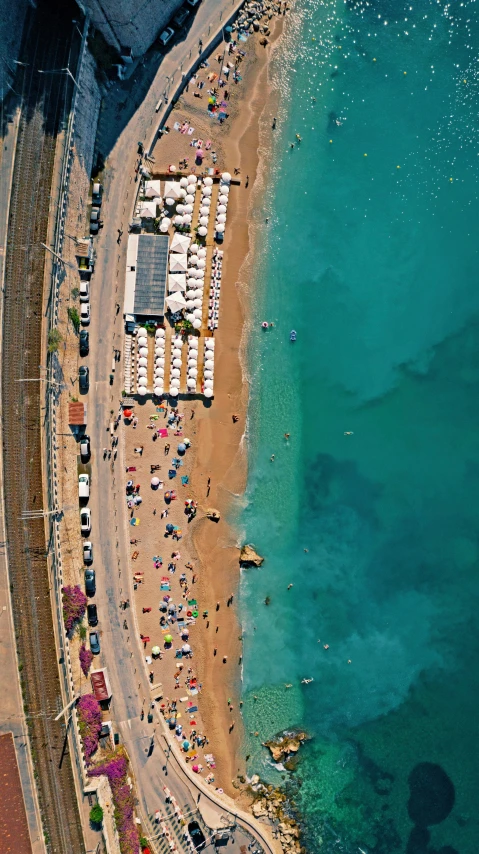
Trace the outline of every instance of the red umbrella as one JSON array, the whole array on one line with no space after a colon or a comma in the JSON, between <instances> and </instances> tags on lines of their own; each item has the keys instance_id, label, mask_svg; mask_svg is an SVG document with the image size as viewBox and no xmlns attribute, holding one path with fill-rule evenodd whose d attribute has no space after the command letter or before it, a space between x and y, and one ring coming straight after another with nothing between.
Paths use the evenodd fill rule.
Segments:
<instances>
[{"instance_id":1,"label":"red umbrella","mask_svg":"<svg viewBox=\"0 0 479 854\"><path fill-rule=\"evenodd\" d=\"M124 417L127 418L131 418L131 417L133 414L132 410L128 409L125 409L124 412Z\"/></svg>"}]
</instances>

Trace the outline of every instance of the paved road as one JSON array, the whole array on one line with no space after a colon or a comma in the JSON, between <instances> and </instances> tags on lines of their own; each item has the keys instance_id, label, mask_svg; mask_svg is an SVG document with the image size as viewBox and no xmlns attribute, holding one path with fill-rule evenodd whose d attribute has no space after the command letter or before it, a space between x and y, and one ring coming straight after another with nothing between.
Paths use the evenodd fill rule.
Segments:
<instances>
[{"instance_id":1,"label":"paved road","mask_svg":"<svg viewBox=\"0 0 479 854\"><path fill-rule=\"evenodd\" d=\"M223 20L230 13L231 5L213 0L204 0L186 40L175 46L162 63L148 93L132 119L120 133L106 163L104 175L105 191L102 212L105 227L96 241L97 260L91 288L92 320L90 330L90 387L88 413L88 429L92 442L92 534L97 584L96 600L99 613L102 651L98 664L107 666L113 693L111 716L115 730L119 731L131 758L143 813L152 813L164 805L163 786L168 786L182 807L189 803L191 811L195 811L198 794L172 755L166 765L161 725L157 722L153 753L147 756L156 725L140 719L141 707L148 708L150 693L132 610L122 611L119 607L120 600L128 597L129 549L129 534L124 507L125 464L121 439L121 426L117 462L103 460L102 449L110 444L108 429L112 409L117 415L123 382L121 362L117 367L113 387L108 384L114 348L123 350L123 327L121 309L117 313L115 305L122 306L127 232L136 190L134 171L137 160L137 140L143 140L148 145L159 120L155 107L162 93L180 78L179 66L187 68L191 57L197 56L199 37L206 45L209 30L214 33L223 9ZM220 826L225 812L224 804L215 805L205 783L205 792L200 795L200 804L210 801L207 809L210 822ZM249 844L251 838L239 828L229 848ZM125 231L119 245L117 241L119 230ZM125 618L129 629L122 627Z\"/></svg>"}]
</instances>

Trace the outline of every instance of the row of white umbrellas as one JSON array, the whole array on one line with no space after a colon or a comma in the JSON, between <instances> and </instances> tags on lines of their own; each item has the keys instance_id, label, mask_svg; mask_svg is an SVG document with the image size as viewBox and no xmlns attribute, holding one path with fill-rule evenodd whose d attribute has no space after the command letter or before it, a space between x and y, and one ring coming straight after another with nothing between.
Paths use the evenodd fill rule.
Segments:
<instances>
[{"instance_id":1,"label":"row of white umbrellas","mask_svg":"<svg viewBox=\"0 0 479 854\"><path fill-rule=\"evenodd\" d=\"M198 338L194 336L189 336L188 341L187 381L187 387L188 393L195 393L198 373L197 365L198 361L198 351L199 345Z\"/></svg>"},{"instance_id":2,"label":"row of white umbrellas","mask_svg":"<svg viewBox=\"0 0 479 854\"><path fill-rule=\"evenodd\" d=\"M172 339L171 347L170 370L170 386L169 393L173 396L178 396L180 387L180 382L182 359L182 349L183 343L181 335L175 334Z\"/></svg>"},{"instance_id":3,"label":"row of white umbrellas","mask_svg":"<svg viewBox=\"0 0 479 854\"><path fill-rule=\"evenodd\" d=\"M209 398L213 397L214 391L214 358L215 338L209 337L205 339L204 354L204 370L203 374L204 378L203 386L204 390L203 392L205 397Z\"/></svg>"},{"instance_id":4,"label":"row of white umbrellas","mask_svg":"<svg viewBox=\"0 0 479 854\"><path fill-rule=\"evenodd\" d=\"M229 197L231 176L227 173L223 173L220 181L219 192L216 211L215 232L220 234L224 233L225 229L227 208ZM225 175L229 179L225 180Z\"/></svg>"},{"instance_id":5,"label":"row of white umbrellas","mask_svg":"<svg viewBox=\"0 0 479 854\"><path fill-rule=\"evenodd\" d=\"M164 390L164 377L165 355L165 343L166 333L164 328L157 328L155 335L155 356L154 379L154 391L155 395L160 396Z\"/></svg>"}]
</instances>

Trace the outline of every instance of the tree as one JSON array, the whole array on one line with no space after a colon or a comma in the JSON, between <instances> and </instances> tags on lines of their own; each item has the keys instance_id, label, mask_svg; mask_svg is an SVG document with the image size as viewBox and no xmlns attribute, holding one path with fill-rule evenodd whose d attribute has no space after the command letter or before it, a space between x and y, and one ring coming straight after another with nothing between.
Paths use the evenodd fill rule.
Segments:
<instances>
[{"instance_id":1,"label":"tree","mask_svg":"<svg viewBox=\"0 0 479 854\"><path fill-rule=\"evenodd\" d=\"M57 328L54 328L49 331L48 336L48 352L53 353L57 351L62 338L61 334Z\"/></svg>"},{"instance_id":2,"label":"tree","mask_svg":"<svg viewBox=\"0 0 479 854\"><path fill-rule=\"evenodd\" d=\"M92 824L101 824L103 819L103 810L99 803L97 803L91 808L90 813L90 820Z\"/></svg>"}]
</instances>

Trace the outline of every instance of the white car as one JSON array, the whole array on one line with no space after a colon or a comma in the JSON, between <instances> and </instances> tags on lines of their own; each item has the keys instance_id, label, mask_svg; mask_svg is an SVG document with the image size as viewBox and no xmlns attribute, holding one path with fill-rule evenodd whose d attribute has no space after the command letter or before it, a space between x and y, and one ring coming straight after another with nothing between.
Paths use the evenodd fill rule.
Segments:
<instances>
[{"instance_id":1,"label":"white car","mask_svg":"<svg viewBox=\"0 0 479 854\"><path fill-rule=\"evenodd\" d=\"M83 508L80 513L81 527L81 534L89 534L91 530L91 512L89 508Z\"/></svg>"},{"instance_id":2,"label":"white car","mask_svg":"<svg viewBox=\"0 0 479 854\"><path fill-rule=\"evenodd\" d=\"M90 285L89 281L80 281L80 302L89 302L90 294Z\"/></svg>"},{"instance_id":3,"label":"white car","mask_svg":"<svg viewBox=\"0 0 479 854\"><path fill-rule=\"evenodd\" d=\"M80 474L78 481L79 494L79 498L88 500L90 495L90 479L88 474Z\"/></svg>"},{"instance_id":4,"label":"white car","mask_svg":"<svg viewBox=\"0 0 479 854\"><path fill-rule=\"evenodd\" d=\"M89 300L88 302L84 302L80 304L80 314L81 324L84 326L89 325L91 317L90 312L90 305Z\"/></svg>"},{"instance_id":5,"label":"white car","mask_svg":"<svg viewBox=\"0 0 479 854\"><path fill-rule=\"evenodd\" d=\"M170 41L174 34L174 29L171 27L167 27L161 34L159 38L160 43L164 46Z\"/></svg>"}]
</instances>

